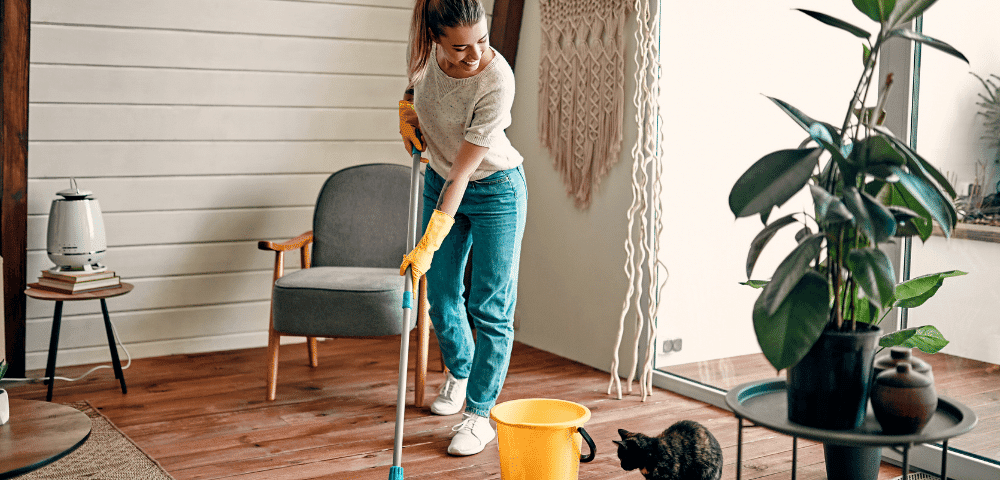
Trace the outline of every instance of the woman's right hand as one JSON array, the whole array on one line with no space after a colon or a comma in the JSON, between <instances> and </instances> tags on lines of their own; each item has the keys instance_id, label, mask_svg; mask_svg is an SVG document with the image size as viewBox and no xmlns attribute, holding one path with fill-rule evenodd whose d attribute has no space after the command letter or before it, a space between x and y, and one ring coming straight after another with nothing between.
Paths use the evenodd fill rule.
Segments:
<instances>
[{"instance_id":1,"label":"woman's right hand","mask_svg":"<svg viewBox=\"0 0 1000 480\"><path fill-rule=\"evenodd\" d=\"M412 102L402 99L399 103L400 133L403 139L407 153L411 154L414 147L421 152L425 150L425 145L421 142L419 130L419 121Z\"/></svg>"}]
</instances>

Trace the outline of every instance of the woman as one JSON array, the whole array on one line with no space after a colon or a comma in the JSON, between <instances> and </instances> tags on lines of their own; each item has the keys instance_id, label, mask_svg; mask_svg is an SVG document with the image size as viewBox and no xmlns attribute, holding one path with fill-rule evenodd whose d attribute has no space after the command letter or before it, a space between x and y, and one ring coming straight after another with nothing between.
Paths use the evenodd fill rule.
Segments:
<instances>
[{"instance_id":1,"label":"woman","mask_svg":"<svg viewBox=\"0 0 1000 480\"><path fill-rule=\"evenodd\" d=\"M513 327L520 249L526 218L526 187L520 154L513 148L503 130L510 125L514 91L514 75L507 61L489 46L484 8L478 0L417 0L410 31L409 72L410 87L400 103L401 131L407 153L414 147L429 154L430 159L425 176L423 218L425 233L418 245L404 258L400 273L412 265L415 276L428 274L430 314L449 374L430 410L438 415L453 415L465 411L447 451L454 456L480 453L496 435L489 422L489 410L494 406L507 373L513 339ZM468 313L462 296L464 271L471 247L472 267ZM472 317L477 334L474 345L467 314Z\"/></svg>"}]
</instances>

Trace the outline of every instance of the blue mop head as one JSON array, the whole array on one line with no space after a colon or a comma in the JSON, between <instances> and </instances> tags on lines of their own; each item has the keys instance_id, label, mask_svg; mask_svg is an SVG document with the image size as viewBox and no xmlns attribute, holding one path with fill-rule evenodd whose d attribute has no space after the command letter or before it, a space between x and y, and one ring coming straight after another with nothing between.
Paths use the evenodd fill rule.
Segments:
<instances>
[{"instance_id":1,"label":"blue mop head","mask_svg":"<svg viewBox=\"0 0 1000 480\"><path fill-rule=\"evenodd\" d=\"M392 466L390 470L389 479L387 480L404 480L403 473L403 468L398 466Z\"/></svg>"}]
</instances>

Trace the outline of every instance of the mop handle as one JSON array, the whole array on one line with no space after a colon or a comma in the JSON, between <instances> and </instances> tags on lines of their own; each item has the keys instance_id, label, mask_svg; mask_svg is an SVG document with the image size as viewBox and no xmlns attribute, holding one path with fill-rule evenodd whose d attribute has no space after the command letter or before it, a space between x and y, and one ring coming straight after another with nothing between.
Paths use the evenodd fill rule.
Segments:
<instances>
[{"instance_id":1,"label":"mop handle","mask_svg":"<svg viewBox=\"0 0 1000 480\"><path fill-rule=\"evenodd\" d=\"M407 266L404 283L403 320L400 348L399 375L397 392L396 419L393 456L393 466L401 469L401 464L403 433L403 426L405 414L406 390L406 382L408 367L409 336L413 293L415 289L412 273L412 266ZM415 247L417 228L417 211L419 196L419 172L421 152L413 146L412 155L413 162L411 176L409 212L408 214L407 251L411 251Z\"/></svg>"}]
</instances>

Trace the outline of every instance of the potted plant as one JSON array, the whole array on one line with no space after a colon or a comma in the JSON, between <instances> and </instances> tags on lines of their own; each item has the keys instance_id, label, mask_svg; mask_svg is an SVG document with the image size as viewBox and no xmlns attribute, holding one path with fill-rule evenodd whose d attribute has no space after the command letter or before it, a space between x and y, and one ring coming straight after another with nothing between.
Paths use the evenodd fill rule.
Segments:
<instances>
[{"instance_id":1,"label":"potted plant","mask_svg":"<svg viewBox=\"0 0 1000 480\"><path fill-rule=\"evenodd\" d=\"M916 307L934 295L946 277L964 274L956 271L928 275L897 285L890 259L878 246L914 235L926 242L936 222L947 237L957 223L954 189L942 173L881 124L892 75L888 75L874 106L865 107L868 94L877 87L875 67L886 41L892 38L910 39L967 61L965 57L950 45L907 28L908 23L927 9L935 0L852 0L857 9L879 24L877 35L829 15L809 10L799 10L826 25L841 29L864 41L863 70L840 126L813 119L785 101L768 97L809 135L799 146L770 153L753 164L734 184L729 197L730 208L737 218L758 215L765 226L750 245L746 268L749 279L761 251L780 230L794 225L796 244L768 281L747 281L762 289L752 312L757 339L768 361L778 370L788 369L789 418L796 423L822 428L847 429L858 427L864 419L876 342L880 346L906 345L934 353L947 343L934 326L921 326L883 336L876 325L892 307ZM806 188L811 194L814 210L770 219L772 211Z\"/></svg>"}]
</instances>

